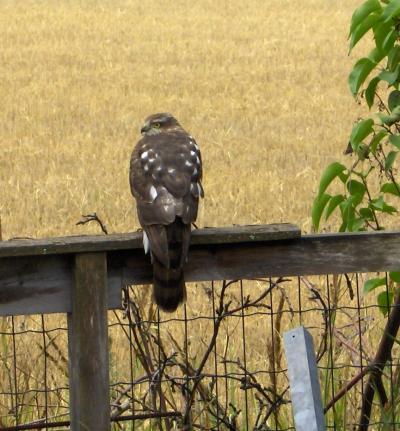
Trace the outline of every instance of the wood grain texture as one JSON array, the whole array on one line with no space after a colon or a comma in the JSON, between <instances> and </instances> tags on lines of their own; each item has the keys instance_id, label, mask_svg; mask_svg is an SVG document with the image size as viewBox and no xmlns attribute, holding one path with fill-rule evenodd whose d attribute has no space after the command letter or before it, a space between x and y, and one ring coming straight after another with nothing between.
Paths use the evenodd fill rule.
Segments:
<instances>
[{"instance_id":1,"label":"wood grain texture","mask_svg":"<svg viewBox=\"0 0 400 431\"><path fill-rule=\"evenodd\" d=\"M29 256L5 258L0 259L0 316L49 313L65 313L71 311L71 294L74 277L73 273L74 255L53 255L49 256ZM119 308L121 304L121 289L108 289L108 305L110 309Z\"/></svg>"},{"instance_id":2,"label":"wood grain texture","mask_svg":"<svg viewBox=\"0 0 400 431\"><path fill-rule=\"evenodd\" d=\"M65 259L60 259L59 256L34 256L32 257L8 258L0 259L0 316L42 313L53 313L70 311L71 305L70 293L73 283L73 273L72 268L73 256L69 256Z\"/></svg>"},{"instance_id":3,"label":"wood grain texture","mask_svg":"<svg viewBox=\"0 0 400 431\"><path fill-rule=\"evenodd\" d=\"M110 431L109 369L108 365L107 286L107 270L106 253L100 253L93 253L77 254L75 259L74 278L74 285L71 292L72 302L72 311L68 315L68 340L71 429L75 431L86 431L90 430L103 431Z\"/></svg>"},{"instance_id":4,"label":"wood grain texture","mask_svg":"<svg viewBox=\"0 0 400 431\"><path fill-rule=\"evenodd\" d=\"M190 248L189 261L185 268L185 277L188 282L261 277L331 274L400 270L400 232L383 232L310 235L289 239L255 241L221 244L212 239L207 243L193 243ZM35 256L0 258L0 315L63 312L71 311L70 292L72 288L73 272L73 254L60 254L47 256L33 255ZM128 284L148 284L152 282L152 270L149 257L140 248L112 250L107 251L109 308L118 308L121 303L121 288Z\"/></svg>"},{"instance_id":5,"label":"wood grain texture","mask_svg":"<svg viewBox=\"0 0 400 431\"><path fill-rule=\"evenodd\" d=\"M396 270L400 270L400 232L375 232L377 233L308 235L297 239L254 243L200 245L191 247L189 255L189 261L185 268L185 280L190 281L205 281L229 279L249 279L257 277L334 274ZM143 284L151 282L151 267L147 258L138 251L109 253L109 281L112 286L119 282L120 277L122 284Z\"/></svg>"},{"instance_id":6,"label":"wood grain texture","mask_svg":"<svg viewBox=\"0 0 400 431\"><path fill-rule=\"evenodd\" d=\"M0 243L0 258L4 257L61 254L84 252L105 251L135 249L143 249L142 233L133 233L102 235L74 236L43 239L37 239L29 240L27 239L4 241ZM294 238L300 237L300 230L297 226L290 224L272 224L270 225L256 225L198 229L192 232L192 244L211 244L230 243L253 242Z\"/></svg>"}]
</instances>

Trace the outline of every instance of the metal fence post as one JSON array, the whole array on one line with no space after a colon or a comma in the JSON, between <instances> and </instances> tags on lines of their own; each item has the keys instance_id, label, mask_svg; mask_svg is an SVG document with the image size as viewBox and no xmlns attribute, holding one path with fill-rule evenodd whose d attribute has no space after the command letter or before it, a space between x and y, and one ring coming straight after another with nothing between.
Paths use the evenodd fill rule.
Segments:
<instances>
[{"instance_id":1,"label":"metal fence post","mask_svg":"<svg viewBox=\"0 0 400 431\"><path fill-rule=\"evenodd\" d=\"M296 431L326 431L325 426L323 408L316 361L315 356L312 335L302 326L284 333L284 342L290 386L293 413Z\"/></svg>"},{"instance_id":2,"label":"metal fence post","mask_svg":"<svg viewBox=\"0 0 400 431\"><path fill-rule=\"evenodd\" d=\"M72 312L68 314L68 340L69 362L70 405L71 431L110 431L110 421L109 380L108 351L107 300L107 273L106 252L97 253L83 253L75 255L75 280L72 292Z\"/></svg>"}]
</instances>

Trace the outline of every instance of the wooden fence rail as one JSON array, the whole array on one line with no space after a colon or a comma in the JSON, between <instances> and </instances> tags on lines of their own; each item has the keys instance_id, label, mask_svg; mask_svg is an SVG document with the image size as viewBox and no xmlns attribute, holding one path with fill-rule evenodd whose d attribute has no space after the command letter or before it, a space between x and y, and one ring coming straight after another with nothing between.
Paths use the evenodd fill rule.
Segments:
<instances>
[{"instance_id":1,"label":"wooden fence rail","mask_svg":"<svg viewBox=\"0 0 400 431\"><path fill-rule=\"evenodd\" d=\"M119 308L121 304L121 289L126 285L151 283L152 273L149 257L143 253L141 233L114 235L69 237L38 240L14 240L0 242L0 316L59 312L68 313L71 430L93 430L102 431L110 429L108 363L107 309ZM301 236L299 228L289 224L200 229L193 232L189 262L185 270L186 281L202 281L282 276L332 274L400 270L400 232L348 233Z\"/></svg>"}]
</instances>

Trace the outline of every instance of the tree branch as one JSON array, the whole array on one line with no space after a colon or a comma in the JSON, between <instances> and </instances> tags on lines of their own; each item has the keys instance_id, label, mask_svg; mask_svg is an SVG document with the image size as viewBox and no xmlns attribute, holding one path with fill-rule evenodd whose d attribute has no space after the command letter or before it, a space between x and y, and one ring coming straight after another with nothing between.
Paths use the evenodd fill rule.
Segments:
<instances>
[{"instance_id":1,"label":"tree branch","mask_svg":"<svg viewBox=\"0 0 400 431\"><path fill-rule=\"evenodd\" d=\"M381 379L385 365L390 358L392 349L400 324L400 291L398 291L386 324L383 335L379 344L378 350L373 361L369 366L372 370L363 393L361 410L359 424L359 431L368 431L375 389L379 386L382 390ZM384 397L380 389L380 394L381 402L387 400L386 394Z\"/></svg>"}]
</instances>

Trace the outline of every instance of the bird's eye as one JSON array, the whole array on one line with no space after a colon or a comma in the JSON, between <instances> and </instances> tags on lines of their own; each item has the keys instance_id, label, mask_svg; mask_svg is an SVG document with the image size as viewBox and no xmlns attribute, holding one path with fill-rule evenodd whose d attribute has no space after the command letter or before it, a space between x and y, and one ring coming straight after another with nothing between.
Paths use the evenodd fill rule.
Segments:
<instances>
[{"instance_id":1,"label":"bird's eye","mask_svg":"<svg viewBox=\"0 0 400 431\"><path fill-rule=\"evenodd\" d=\"M153 127L158 128L162 127L160 126L162 125L158 122L157 122L153 124Z\"/></svg>"}]
</instances>

